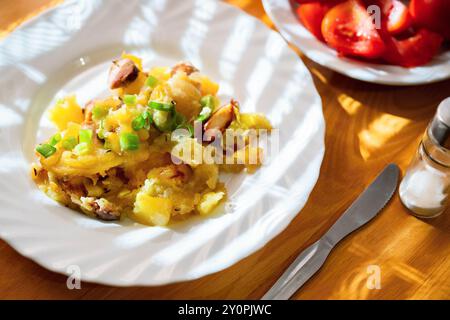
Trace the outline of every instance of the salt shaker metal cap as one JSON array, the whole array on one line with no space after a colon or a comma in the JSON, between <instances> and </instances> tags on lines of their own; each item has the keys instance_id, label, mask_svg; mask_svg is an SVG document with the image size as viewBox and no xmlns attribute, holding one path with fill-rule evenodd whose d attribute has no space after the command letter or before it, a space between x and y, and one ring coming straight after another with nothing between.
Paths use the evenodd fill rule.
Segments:
<instances>
[{"instance_id":1,"label":"salt shaker metal cap","mask_svg":"<svg viewBox=\"0 0 450 320\"><path fill-rule=\"evenodd\" d=\"M427 130L423 139L423 143L425 150L432 159L442 165L450 168L450 97L441 102L438 107L436 113Z\"/></svg>"},{"instance_id":2,"label":"salt shaker metal cap","mask_svg":"<svg viewBox=\"0 0 450 320\"><path fill-rule=\"evenodd\" d=\"M437 109L435 116L429 128L429 135L433 142L438 145L442 147L450 150L450 97L441 102Z\"/></svg>"}]
</instances>

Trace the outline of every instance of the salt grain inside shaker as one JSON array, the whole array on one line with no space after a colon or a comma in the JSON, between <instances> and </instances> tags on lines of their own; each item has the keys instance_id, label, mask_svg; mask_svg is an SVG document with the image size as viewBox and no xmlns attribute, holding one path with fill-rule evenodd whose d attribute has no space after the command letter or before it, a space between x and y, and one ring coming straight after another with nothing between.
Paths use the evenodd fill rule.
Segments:
<instances>
[{"instance_id":1,"label":"salt grain inside shaker","mask_svg":"<svg viewBox=\"0 0 450 320\"><path fill-rule=\"evenodd\" d=\"M407 170L399 188L400 198L403 204L417 216L423 218L431 218L440 215L446 208L449 202L450 180L450 98L447 98L440 104L434 117L426 131L416 154Z\"/></svg>"}]
</instances>

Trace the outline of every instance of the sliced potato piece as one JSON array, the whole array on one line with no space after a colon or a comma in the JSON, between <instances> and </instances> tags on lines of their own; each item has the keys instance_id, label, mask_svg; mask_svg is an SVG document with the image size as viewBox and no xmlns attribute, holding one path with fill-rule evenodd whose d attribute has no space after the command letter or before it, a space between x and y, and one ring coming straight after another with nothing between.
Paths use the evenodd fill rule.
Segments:
<instances>
[{"instance_id":1,"label":"sliced potato piece","mask_svg":"<svg viewBox=\"0 0 450 320\"><path fill-rule=\"evenodd\" d=\"M155 197L150 196L141 192L136 195L136 201L134 205L134 215L138 221L144 224L151 225L163 226L169 223L173 207L173 203L170 199Z\"/></svg>"},{"instance_id":2,"label":"sliced potato piece","mask_svg":"<svg viewBox=\"0 0 450 320\"><path fill-rule=\"evenodd\" d=\"M225 192L208 192L202 196L201 200L198 206L197 207L198 212L202 215L207 215L213 211L214 209L225 196Z\"/></svg>"}]
</instances>

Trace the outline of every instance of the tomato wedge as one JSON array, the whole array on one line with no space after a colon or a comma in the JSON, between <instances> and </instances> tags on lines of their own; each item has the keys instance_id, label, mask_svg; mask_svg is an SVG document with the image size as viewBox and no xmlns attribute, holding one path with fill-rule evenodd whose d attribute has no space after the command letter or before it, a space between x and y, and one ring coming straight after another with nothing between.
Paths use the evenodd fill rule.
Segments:
<instances>
[{"instance_id":1,"label":"tomato wedge","mask_svg":"<svg viewBox=\"0 0 450 320\"><path fill-rule=\"evenodd\" d=\"M322 21L326 13L336 4L332 1L328 3L316 1L302 4L297 8L297 15L300 20L305 27L319 40L324 41L321 29Z\"/></svg>"},{"instance_id":2,"label":"tomato wedge","mask_svg":"<svg viewBox=\"0 0 450 320\"><path fill-rule=\"evenodd\" d=\"M436 33L423 28L415 34L405 39L399 40L389 35L385 35L384 38L386 45L386 50L383 58L389 63L406 67L415 67L423 65L431 61L433 57L437 54L443 41L443 37Z\"/></svg>"},{"instance_id":3,"label":"tomato wedge","mask_svg":"<svg viewBox=\"0 0 450 320\"><path fill-rule=\"evenodd\" d=\"M413 22L412 17L409 12L408 7L398 0L366 0L364 1L367 6L374 5L378 6L381 10L382 19L386 26L390 34L396 35L401 33L411 27Z\"/></svg>"},{"instance_id":4,"label":"tomato wedge","mask_svg":"<svg viewBox=\"0 0 450 320\"><path fill-rule=\"evenodd\" d=\"M389 33L396 35L405 31L411 27L413 21L409 11L408 7L398 0L386 0L385 2L387 17L387 26Z\"/></svg>"},{"instance_id":5,"label":"tomato wedge","mask_svg":"<svg viewBox=\"0 0 450 320\"><path fill-rule=\"evenodd\" d=\"M322 22L321 30L324 38L328 45L336 49L340 54L373 59L381 56L385 50L385 45L375 26L372 19L365 8L360 1L354 0L349 0L335 6L327 12Z\"/></svg>"},{"instance_id":6,"label":"tomato wedge","mask_svg":"<svg viewBox=\"0 0 450 320\"><path fill-rule=\"evenodd\" d=\"M409 8L414 21L416 24L422 27L427 28L435 32L439 33L446 38L450 40L450 0L411 0Z\"/></svg>"}]
</instances>

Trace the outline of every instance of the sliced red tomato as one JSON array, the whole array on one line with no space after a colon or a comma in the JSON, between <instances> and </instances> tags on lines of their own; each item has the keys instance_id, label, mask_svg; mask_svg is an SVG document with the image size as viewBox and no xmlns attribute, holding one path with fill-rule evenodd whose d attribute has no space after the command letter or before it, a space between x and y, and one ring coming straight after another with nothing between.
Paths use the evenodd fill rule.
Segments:
<instances>
[{"instance_id":1,"label":"sliced red tomato","mask_svg":"<svg viewBox=\"0 0 450 320\"><path fill-rule=\"evenodd\" d=\"M409 12L408 7L398 0L385 0L386 4L385 3L385 8L387 15L387 26L389 33L394 34L398 34L408 29L412 26L412 18Z\"/></svg>"},{"instance_id":2,"label":"sliced red tomato","mask_svg":"<svg viewBox=\"0 0 450 320\"><path fill-rule=\"evenodd\" d=\"M431 61L433 57L437 54L443 41L443 37L436 33L423 28L412 36L405 39L399 40L389 35L385 35L384 38L386 46L386 50L383 58L389 63L406 67L415 67L423 65Z\"/></svg>"},{"instance_id":3,"label":"sliced red tomato","mask_svg":"<svg viewBox=\"0 0 450 320\"><path fill-rule=\"evenodd\" d=\"M381 10L381 17L383 22L387 26L387 30L392 34L396 35L401 33L411 27L413 22L411 15L410 15L408 7L398 0L364 0L364 3L367 5L368 9L370 5L374 5L378 6Z\"/></svg>"},{"instance_id":4,"label":"sliced red tomato","mask_svg":"<svg viewBox=\"0 0 450 320\"><path fill-rule=\"evenodd\" d=\"M414 21L417 25L422 27L427 28L440 34L445 38L450 39L450 0L411 0L409 9Z\"/></svg>"},{"instance_id":5,"label":"sliced red tomato","mask_svg":"<svg viewBox=\"0 0 450 320\"><path fill-rule=\"evenodd\" d=\"M326 3L317 1L313 2L302 4L297 8L297 14L300 20L305 27L319 40L324 41L321 29L322 21L325 15L335 4L330 2Z\"/></svg>"},{"instance_id":6,"label":"sliced red tomato","mask_svg":"<svg viewBox=\"0 0 450 320\"><path fill-rule=\"evenodd\" d=\"M373 59L379 57L384 53L385 47L384 43L375 26L372 19L368 13L366 8L360 1L354 0L349 0L335 6L326 13L321 26L323 36L328 45L336 49L340 54Z\"/></svg>"}]
</instances>

